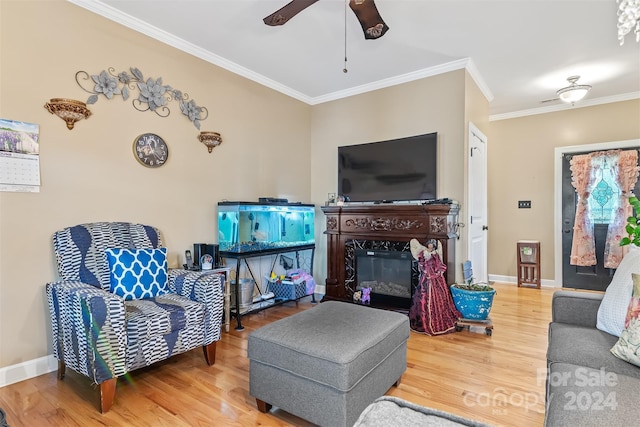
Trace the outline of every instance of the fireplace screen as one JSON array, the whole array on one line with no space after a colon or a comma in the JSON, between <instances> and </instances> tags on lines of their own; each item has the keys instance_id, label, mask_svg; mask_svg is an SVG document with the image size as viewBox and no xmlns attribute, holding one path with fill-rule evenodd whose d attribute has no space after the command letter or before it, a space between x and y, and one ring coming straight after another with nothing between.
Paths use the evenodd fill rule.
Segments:
<instances>
[{"instance_id":1,"label":"fireplace screen","mask_svg":"<svg viewBox=\"0 0 640 427\"><path fill-rule=\"evenodd\" d=\"M412 296L411 292L412 288L412 268L415 261L410 252L393 251L362 249L355 250L356 260L356 280L357 284L356 289L361 289L365 287L371 288L372 300L389 299L387 300L403 299L407 300L406 304L408 305Z\"/></svg>"}]
</instances>

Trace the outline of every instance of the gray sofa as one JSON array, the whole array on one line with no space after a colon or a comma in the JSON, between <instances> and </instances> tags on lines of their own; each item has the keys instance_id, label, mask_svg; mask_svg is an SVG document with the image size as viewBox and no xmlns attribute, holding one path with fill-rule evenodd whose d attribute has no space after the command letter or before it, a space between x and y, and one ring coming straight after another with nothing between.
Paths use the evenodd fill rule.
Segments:
<instances>
[{"instance_id":1,"label":"gray sofa","mask_svg":"<svg viewBox=\"0 0 640 427\"><path fill-rule=\"evenodd\" d=\"M604 294L573 291L558 291L553 295L552 306L552 321L549 327L549 341L547 353L546 401L545 426L609 426L638 425L640 418L640 368L614 356L610 351L619 338L596 328L598 310Z\"/></svg>"}]
</instances>

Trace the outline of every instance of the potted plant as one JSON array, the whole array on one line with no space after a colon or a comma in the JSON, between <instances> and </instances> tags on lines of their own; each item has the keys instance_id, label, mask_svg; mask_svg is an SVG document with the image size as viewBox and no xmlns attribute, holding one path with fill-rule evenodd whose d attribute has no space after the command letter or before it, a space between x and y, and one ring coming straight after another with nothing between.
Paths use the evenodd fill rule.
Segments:
<instances>
[{"instance_id":1,"label":"potted plant","mask_svg":"<svg viewBox=\"0 0 640 427\"><path fill-rule=\"evenodd\" d=\"M640 246L640 227L638 221L640 218L640 200L635 196L631 196L628 200L629 204L634 208L635 216L629 216L627 220L626 231L629 237L623 237L620 242L620 246L623 246L632 244L636 246Z\"/></svg>"},{"instance_id":2,"label":"potted plant","mask_svg":"<svg viewBox=\"0 0 640 427\"><path fill-rule=\"evenodd\" d=\"M463 284L454 284L450 287L454 303L457 309L462 315L463 319L482 321L486 320L490 311L496 290L487 284L481 284L465 283Z\"/></svg>"}]
</instances>

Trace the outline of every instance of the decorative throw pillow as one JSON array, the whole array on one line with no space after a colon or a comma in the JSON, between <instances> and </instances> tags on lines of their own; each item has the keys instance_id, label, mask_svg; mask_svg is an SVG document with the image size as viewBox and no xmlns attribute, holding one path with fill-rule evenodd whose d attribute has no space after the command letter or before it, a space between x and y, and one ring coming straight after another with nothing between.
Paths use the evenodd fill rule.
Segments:
<instances>
[{"instance_id":1,"label":"decorative throw pillow","mask_svg":"<svg viewBox=\"0 0 640 427\"><path fill-rule=\"evenodd\" d=\"M633 286L632 273L640 274L640 249L631 246L629 251L623 258L615 273L613 278L606 291L597 313L597 328L612 335L619 337L625 327L625 318L632 293Z\"/></svg>"},{"instance_id":2,"label":"decorative throw pillow","mask_svg":"<svg viewBox=\"0 0 640 427\"><path fill-rule=\"evenodd\" d=\"M166 248L152 249L136 249L115 248L106 250L110 271L110 288L111 292L122 297L126 300L149 298L167 293L167 267Z\"/></svg>"},{"instance_id":3,"label":"decorative throw pillow","mask_svg":"<svg viewBox=\"0 0 640 427\"><path fill-rule=\"evenodd\" d=\"M635 365L640 366L640 275L633 273L633 294L626 313L625 328L622 332L617 342L611 350L614 355L619 358Z\"/></svg>"}]
</instances>

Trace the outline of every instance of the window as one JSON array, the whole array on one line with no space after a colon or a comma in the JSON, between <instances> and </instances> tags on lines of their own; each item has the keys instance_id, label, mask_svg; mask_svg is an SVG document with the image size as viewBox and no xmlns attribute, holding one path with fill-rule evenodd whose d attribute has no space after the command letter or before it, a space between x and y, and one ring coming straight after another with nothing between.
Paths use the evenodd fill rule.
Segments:
<instances>
[{"instance_id":1,"label":"window","mask_svg":"<svg viewBox=\"0 0 640 427\"><path fill-rule=\"evenodd\" d=\"M595 184L588 199L588 214L592 224L610 224L615 218L615 213L618 207L620 191L618 184L619 180L616 175L617 169L611 167L612 161L611 156L600 156L591 158L592 173L594 174L593 181Z\"/></svg>"}]
</instances>

